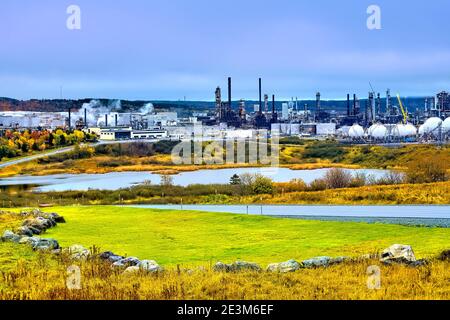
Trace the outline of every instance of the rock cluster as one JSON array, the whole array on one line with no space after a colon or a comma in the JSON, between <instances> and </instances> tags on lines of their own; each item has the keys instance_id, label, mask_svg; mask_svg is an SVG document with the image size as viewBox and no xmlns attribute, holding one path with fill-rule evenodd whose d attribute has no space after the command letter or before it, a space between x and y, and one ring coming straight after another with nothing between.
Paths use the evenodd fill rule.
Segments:
<instances>
[{"instance_id":1,"label":"rock cluster","mask_svg":"<svg viewBox=\"0 0 450 320\"><path fill-rule=\"evenodd\" d=\"M60 249L59 243L53 239L48 239L37 237L43 233L48 229L54 227L59 223L65 223L65 219L57 214L55 213L46 213L36 209L29 211L23 211L19 214L26 219L19 228L17 228L14 232L10 230L6 230L3 234L1 238L2 241L30 245L35 250L44 250L51 251Z\"/></svg>"},{"instance_id":2,"label":"rock cluster","mask_svg":"<svg viewBox=\"0 0 450 320\"><path fill-rule=\"evenodd\" d=\"M163 271L163 268L158 265L156 261L150 260L140 260L135 257L125 257L117 255L109 251L107 251L102 253L98 256L100 259L111 263L112 268L119 269L124 269L124 274L129 274L141 272L154 273L158 273Z\"/></svg>"},{"instance_id":3,"label":"rock cluster","mask_svg":"<svg viewBox=\"0 0 450 320\"><path fill-rule=\"evenodd\" d=\"M258 264L249 262L241 261L237 261L231 264L225 264L221 262L217 262L213 267L213 270L219 272L231 272L252 271L261 271L261 267Z\"/></svg>"},{"instance_id":4,"label":"rock cluster","mask_svg":"<svg viewBox=\"0 0 450 320\"><path fill-rule=\"evenodd\" d=\"M317 257L301 261L291 260L279 263L272 263L267 266L266 271L270 272L287 273L309 268L323 268L338 264L344 263L350 261L358 261L361 259L371 259L380 258L380 255L365 255L357 259L353 259L346 257L340 257L334 258L326 256ZM428 260L417 260L411 247L406 245L393 245L382 252L380 262L389 265L396 263L404 264L413 267L419 267L427 264ZM219 262L214 265L213 270L219 272L235 272L252 270L250 271L259 271L261 270L260 266L254 263L242 262L236 262L232 264L226 264ZM450 258L450 250L442 253L440 259L444 260Z\"/></svg>"}]
</instances>

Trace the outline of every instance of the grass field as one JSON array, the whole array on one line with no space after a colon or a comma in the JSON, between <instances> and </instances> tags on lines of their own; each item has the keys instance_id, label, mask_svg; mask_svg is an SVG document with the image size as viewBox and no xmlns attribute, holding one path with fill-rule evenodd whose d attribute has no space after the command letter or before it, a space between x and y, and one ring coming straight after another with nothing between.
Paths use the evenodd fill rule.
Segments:
<instances>
[{"instance_id":1,"label":"grass field","mask_svg":"<svg viewBox=\"0 0 450 320\"><path fill-rule=\"evenodd\" d=\"M155 275L142 273L127 275L98 260L75 262L81 269L82 290L71 290L66 287L67 267L75 263L62 257L32 251L27 246L0 243L0 300L24 299L65 300L87 299L130 300L144 299L153 300L164 299L286 299L291 300L314 299L450 299L448 284L450 277L449 262L437 260L436 256L449 245L450 229L424 228L377 224L309 221L279 219L266 217L213 213L168 211L101 206L92 207L62 207L50 209L65 216L67 222L49 230L44 236L57 238L64 247L74 244L93 245L122 254L157 260L166 269L163 273ZM219 260L230 262L239 259L261 263L264 268L267 263L284 261L291 258L299 260L320 255L340 255L357 256L378 251L394 243L412 244L418 257L428 257L433 259L431 264L418 268L412 268L404 265L384 266L376 260L362 260L352 261L326 268L306 269L290 274L282 274L263 272L219 273L211 270L211 265ZM368 290L367 285L367 268L372 265L381 266L382 286L380 290ZM0 219L0 231L11 228L21 223L17 215L1 214Z\"/></svg>"},{"instance_id":2,"label":"grass field","mask_svg":"<svg viewBox=\"0 0 450 320\"><path fill-rule=\"evenodd\" d=\"M47 232L46 237L54 237L64 246L79 244L89 247L94 245L104 250L110 250L120 254L155 260L164 266L185 265L209 265L218 261L231 262L239 259L264 264L285 261L292 258L300 260L322 255L337 256L356 256L379 251L395 243L411 244L419 257L434 256L449 246L450 229L409 227L394 225L291 220L266 217L217 213L187 212L101 206L93 207L63 207L50 209L66 217L67 222Z\"/></svg>"}]
</instances>

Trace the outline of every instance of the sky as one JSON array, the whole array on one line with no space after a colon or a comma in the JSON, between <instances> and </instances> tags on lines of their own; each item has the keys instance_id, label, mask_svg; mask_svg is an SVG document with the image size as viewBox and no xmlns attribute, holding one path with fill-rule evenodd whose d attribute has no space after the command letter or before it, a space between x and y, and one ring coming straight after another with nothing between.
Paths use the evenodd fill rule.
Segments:
<instances>
[{"instance_id":1,"label":"sky","mask_svg":"<svg viewBox=\"0 0 450 320\"><path fill-rule=\"evenodd\" d=\"M213 100L216 86L226 87L228 75L233 78L233 99L258 99L258 77L263 77L263 92L276 95L278 99L314 99L316 92L320 91L324 99L344 99L348 93L366 97L371 90L369 82L375 91L384 93L388 88L405 96L430 96L442 90L450 90L450 18L450 0L394 0L314 0L216 0L113 0L0 0L0 96L22 99L37 98L59 98L61 94L65 98L101 98L143 100ZM374 4L381 8L381 30L367 29L367 7ZM70 5L77 5L81 11L81 30L69 30L65 24L69 16L66 11Z\"/></svg>"}]
</instances>

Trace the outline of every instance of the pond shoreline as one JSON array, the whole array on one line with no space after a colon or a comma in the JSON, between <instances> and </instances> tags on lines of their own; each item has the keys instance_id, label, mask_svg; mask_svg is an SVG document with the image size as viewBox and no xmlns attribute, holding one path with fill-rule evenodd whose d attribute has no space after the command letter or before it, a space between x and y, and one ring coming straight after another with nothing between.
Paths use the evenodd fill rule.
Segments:
<instances>
[{"instance_id":1,"label":"pond shoreline","mask_svg":"<svg viewBox=\"0 0 450 320\"><path fill-rule=\"evenodd\" d=\"M31 190L40 192L61 191L86 191L90 189L105 190L116 190L130 187L151 181L153 185L161 183L161 174L149 172L132 172L116 172L101 174L62 174L42 176L20 176L0 179L0 187L26 185L36 185L40 187ZM294 179L302 179L304 182L309 183L316 179L323 177L330 168L301 170L279 167L247 167L243 168L213 169L205 169L183 172L172 176L174 185L186 186L206 181L210 184L228 184L231 177L235 174L240 175L246 173L256 174L257 173L270 177L275 182L288 182ZM372 169L342 169L354 174L359 173L363 173L379 178L389 172L389 170Z\"/></svg>"}]
</instances>

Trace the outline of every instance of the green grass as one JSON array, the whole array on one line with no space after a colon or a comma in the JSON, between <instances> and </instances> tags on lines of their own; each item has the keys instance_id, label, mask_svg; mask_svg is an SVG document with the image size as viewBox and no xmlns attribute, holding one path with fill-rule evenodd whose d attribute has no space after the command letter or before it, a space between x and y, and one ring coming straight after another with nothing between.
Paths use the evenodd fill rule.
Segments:
<instances>
[{"instance_id":1,"label":"green grass","mask_svg":"<svg viewBox=\"0 0 450 320\"><path fill-rule=\"evenodd\" d=\"M81 244L87 247L95 245L103 250L110 250L116 253L146 259L153 259L166 266L181 265L205 265L219 261L230 262L240 259L264 264L283 261L293 258L299 260L321 255L340 256L355 256L379 251L395 243L408 244L413 246L418 257L434 256L449 247L450 229L410 227L382 224L310 221L281 219L267 217L214 213L144 209L102 206L92 207L63 207L48 209L57 212L66 218L66 223L48 231L45 237L52 237L58 240L62 246Z\"/></svg>"}]
</instances>

